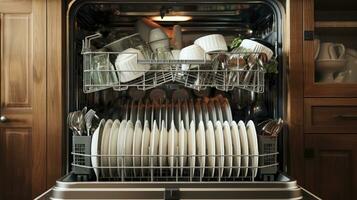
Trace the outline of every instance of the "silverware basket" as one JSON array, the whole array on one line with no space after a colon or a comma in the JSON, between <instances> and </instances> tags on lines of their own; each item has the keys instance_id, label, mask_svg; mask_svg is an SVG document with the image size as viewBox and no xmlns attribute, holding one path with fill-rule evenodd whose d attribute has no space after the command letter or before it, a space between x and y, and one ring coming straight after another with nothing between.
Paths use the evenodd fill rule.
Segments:
<instances>
[{"instance_id":1,"label":"silverware basket","mask_svg":"<svg viewBox=\"0 0 357 200\"><path fill-rule=\"evenodd\" d=\"M277 146L278 141L277 140L277 136L258 135L258 138L259 152L263 152L267 154L274 153L272 152L277 152ZM270 165L277 162L277 154L272 154L263 157L259 159L259 165ZM273 175L277 174L278 166L274 165L272 166L260 169L260 174L263 176Z\"/></svg>"},{"instance_id":2,"label":"silverware basket","mask_svg":"<svg viewBox=\"0 0 357 200\"><path fill-rule=\"evenodd\" d=\"M90 154L91 152L91 141L92 137L90 136L72 136L73 142L72 148L72 152L74 152L80 154ZM90 157L82 156L73 156L73 162L76 163L87 166L91 166L91 162ZM90 175L92 172L92 170L87 168L79 167L74 165L72 168L73 173L77 175Z\"/></svg>"}]
</instances>

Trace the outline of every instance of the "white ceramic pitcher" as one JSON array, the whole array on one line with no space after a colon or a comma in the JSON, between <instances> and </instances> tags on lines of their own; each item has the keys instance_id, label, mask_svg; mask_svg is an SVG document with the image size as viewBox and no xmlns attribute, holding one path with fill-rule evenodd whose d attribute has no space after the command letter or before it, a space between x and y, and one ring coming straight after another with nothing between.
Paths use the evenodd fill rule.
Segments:
<instances>
[{"instance_id":1,"label":"white ceramic pitcher","mask_svg":"<svg viewBox=\"0 0 357 200\"><path fill-rule=\"evenodd\" d=\"M318 55L317 60L330 60L343 59L345 55L345 48L343 44L337 43L327 42L323 42L325 43L321 43L320 46Z\"/></svg>"}]
</instances>

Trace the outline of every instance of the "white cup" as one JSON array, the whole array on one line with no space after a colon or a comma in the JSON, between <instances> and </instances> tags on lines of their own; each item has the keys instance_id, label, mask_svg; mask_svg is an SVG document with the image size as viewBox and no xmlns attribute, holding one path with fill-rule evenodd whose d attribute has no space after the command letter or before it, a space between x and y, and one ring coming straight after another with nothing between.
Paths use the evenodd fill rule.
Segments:
<instances>
[{"instance_id":1,"label":"white cup","mask_svg":"<svg viewBox=\"0 0 357 200\"><path fill-rule=\"evenodd\" d=\"M145 59L144 58L144 57L140 50L129 48L119 54L116 59L115 64L116 70L118 70L117 74L118 72L119 81L123 83L128 82L140 77L146 73L150 68L150 65L146 64L140 64L136 61Z\"/></svg>"},{"instance_id":2,"label":"white cup","mask_svg":"<svg viewBox=\"0 0 357 200\"><path fill-rule=\"evenodd\" d=\"M244 50L245 51L249 52L256 53L257 58L258 57L260 53L265 53L267 55L268 61L272 58L273 54L273 51L269 48L264 45L252 40L248 39L244 39L240 45L239 48Z\"/></svg>"},{"instance_id":3,"label":"white cup","mask_svg":"<svg viewBox=\"0 0 357 200\"><path fill-rule=\"evenodd\" d=\"M194 44L183 48L180 52L179 60L200 60L204 61L206 60L210 60L210 56L204 52L206 51L199 46ZM199 65L182 64L182 70L187 70L191 69L199 67L197 66Z\"/></svg>"},{"instance_id":4,"label":"white cup","mask_svg":"<svg viewBox=\"0 0 357 200\"><path fill-rule=\"evenodd\" d=\"M210 35L204 36L195 40L194 44L195 44L201 47L206 52L213 52L222 51L226 51L228 50L226 42L223 35L217 34L214 34Z\"/></svg>"}]
</instances>

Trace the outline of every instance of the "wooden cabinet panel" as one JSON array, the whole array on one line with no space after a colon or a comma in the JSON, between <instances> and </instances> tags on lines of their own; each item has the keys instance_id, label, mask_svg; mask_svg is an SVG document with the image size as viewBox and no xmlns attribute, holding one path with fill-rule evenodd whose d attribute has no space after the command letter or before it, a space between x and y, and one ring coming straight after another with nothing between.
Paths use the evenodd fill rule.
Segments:
<instances>
[{"instance_id":1,"label":"wooden cabinet panel","mask_svg":"<svg viewBox=\"0 0 357 200\"><path fill-rule=\"evenodd\" d=\"M32 56L32 35L31 16L28 14L3 14L2 21L2 26L3 34L2 39L3 43L2 52L2 69L1 73L2 85L2 105L6 108L31 107L32 102L32 73L33 69ZM3 108L3 112L6 112Z\"/></svg>"},{"instance_id":2,"label":"wooden cabinet panel","mask_svg":"<svg viewBox=\"0 0 357 200\"><path fill-rule=\"evenodd\" d=\"M346 99L336 98L305 98L304 102L305 106L304 112L305 112L304 116L305 121L304 126L306 133L357 133L357 98L350 98Z\"/></svg>"},{"instance_id":3,"label":"wooden cabinet panel","mask_svg":"<svg viewBox=\"0 0 357 200\"><path fill-rule=\"evenodd\" d=\"M0 185L1 183L0 195L1 199L30 199L45 191L46 187L46 71L46 1L38 0L33 0L29 1L0 1L0 89L0 115L7 118L0 121L0 131L1 145L0 160L6 162L0 162L1 174Z\"/></svg>"},{"instance_id":4,"label":"wooden cabinet panel","mask_svg":"<svg viewBox=\"0 0 357 200\"><path fill-rule=\"evenodd\" d=\"M357 135L335 134L315 134L313 135L305 135L305 151L309 152L305 161L305 186L314 193L318 195L323 199L344 200L351 200L357 198L357 192L355 187L357 184Z\"/></svg>"},{"instance_id":5,"label":"wooden cabinet panel","mask_svg":"<svg viewBox=\"0 0 357 200\"><path fill-rule=\"evenodd\" d=\"M31 129L27 128L20 129L16 128L11 128L7 129L0 129L0 157L3 162L0 166L1 181L0 194L0 199L28 199L31 195L31 188L27 186L31 184L31 168L32 162L31 149Z\"/></svg>"}]
</instances>

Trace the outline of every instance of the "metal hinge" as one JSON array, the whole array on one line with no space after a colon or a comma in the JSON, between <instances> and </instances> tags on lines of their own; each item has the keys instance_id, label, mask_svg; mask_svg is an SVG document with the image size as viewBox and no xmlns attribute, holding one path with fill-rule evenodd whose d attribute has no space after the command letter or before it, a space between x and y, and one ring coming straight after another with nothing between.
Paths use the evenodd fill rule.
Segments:
<instances>
[{"instance_id":1,"label":"metal hinge","mask_svg":"<svg viewBox=\"0 0 357 200\"><path fill-rule=\"evenodd\" d=\"M166 200L177 200L181 199L179 197L179 190L175 188L167 188L165 189L164 198Z\"/></svg>"},{"instance_id":2,"label":"metal hinge","mask_svg":"<svg viewBox=\"0 0 357 200\"><path fill-rule=\"evenodd\" d=\"M304 39L305 41L309 41L314 40L314 31L304 31Z\"/></svg>"}]
</instances>

